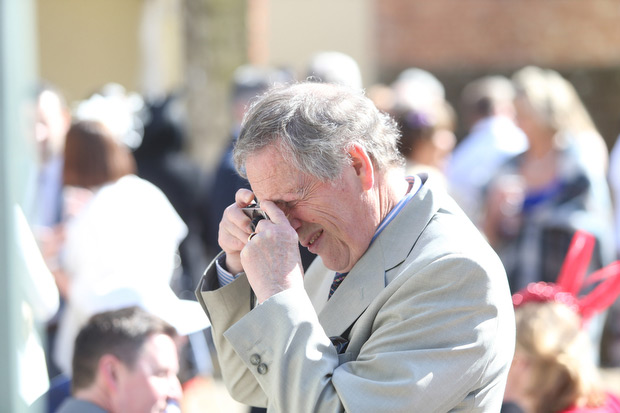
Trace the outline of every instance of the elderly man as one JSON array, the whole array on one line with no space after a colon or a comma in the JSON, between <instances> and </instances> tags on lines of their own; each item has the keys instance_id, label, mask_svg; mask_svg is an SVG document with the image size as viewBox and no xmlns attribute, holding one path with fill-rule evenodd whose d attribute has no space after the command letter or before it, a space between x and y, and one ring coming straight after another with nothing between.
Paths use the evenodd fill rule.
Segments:
<instances>
[{"instance_id":1,"label":"elderly man","mask_svg":"<svg viewBox=\"0 0 620 413\"><path fill-rule=\"evenodd\" d=\"M179 366L176 342L176 330L172 326L138 307L129 307L123 309L100 313L91 317L87 325L82 328L76 340L73 361L72 397L64 401L56 413L70 413L165 412L169 403L178 406L182 395L180 382L177 377Z\"/></svg>"},{"instance_id":2,"label":"elderly man","mask_svg":"<svg viewBox=\"0 0 620 413\"><path fill-rule=\"evenodd\" d=\"M360 93L331 84L303 83L271 89L254 103L247 114L234 153L237 168L249 179L252 190L239 190L235 203L226 210L220 224L219 243L223 250L206 271L196 294L210 317L223 375L231 394L240 401L276 412L394 412L499 411L514 346L513 312L505 272L498 258L456 204L426 176L403 177L403 161L397 150L398 132L393 122ZM251 204L255 196L270 219L260 220L255 228L242 209ZM319 256L304 275L299 259L298 242Z\"/></svg>"}]
</instances>

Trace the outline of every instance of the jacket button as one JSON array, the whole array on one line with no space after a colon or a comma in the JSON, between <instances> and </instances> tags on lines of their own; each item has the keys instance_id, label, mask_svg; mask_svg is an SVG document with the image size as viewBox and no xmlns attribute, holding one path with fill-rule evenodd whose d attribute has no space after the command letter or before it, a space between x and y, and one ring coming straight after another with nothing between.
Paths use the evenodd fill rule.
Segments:
<instances>
[{"instance_id":1,"label":"jacket button","mask_svg":"<svg viewBox=\"0 0 620 413\"><path fill-rule=\"evenodd\" d=\"M262 375L266 374L268 370L268 368L266 364L262 363L263 364L259 364L257 368L258 373Z\"/></svg>"},{"instance_id":2,"label":"jacket button","mask_svg":"<svg viewBox=\"0 0 620 413\"><path fill-rule=\"evenodd\" d=\"M250 363L255 366L257 366L260 364L261 360L261 359L260 355L256 354L252 354L250 358Z\"/></svg>"}]
</instances>

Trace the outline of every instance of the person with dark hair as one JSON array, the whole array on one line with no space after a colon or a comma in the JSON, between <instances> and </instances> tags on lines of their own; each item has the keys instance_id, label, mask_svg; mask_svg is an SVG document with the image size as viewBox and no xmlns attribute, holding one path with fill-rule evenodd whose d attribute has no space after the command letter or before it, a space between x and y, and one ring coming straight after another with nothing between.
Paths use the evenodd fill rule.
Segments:
<instances>
[{"instance_id":1,"label":"person with dark hair","mask_svg":"<svg viewBox=\"0 0 620 413\"><path fill-rule=\"evenodd\" d=\"M195 293L209 316L224 381L234 398L248 405L266 407L271 412L324 412L499 411L514 347L514 318L506 276L500 260L455 202L427 175L404 176L404 160L397 148L399 134L396 123L358 90L335 84L303 82L272 88L255 101L247 113L232 155L238 171L248 178L251 188L238 190L235 202L225 210L220 225L219 241L222 251L207 269ZM319 255L305 272L302 265L298 244ZM254 226L245 209L252 204L268 215Z\"/></svg>"},{"instance_id":2,"label":"person with dark hair","mask_svg":"<svg viewBox=\"0 0 620 413\"><path fill-rule=\"evenodd\" d=\"M444 171L456 142L454 132L456 124L456 115L451 105L447 101L443 100L425 108L409 108L397 110L395 116L401 132L401 137L398 144L399 150L407 162L406 175L421 173L431 174L447 188L447 184Z\"/></svg>"},{"instance_id":3,"label":"person with dark hair","mask_svg":"<svg viewBox=\"0 0 620 413\"><path fill-rule=\"evenodd\" d=\"M476 79L468 83L462 91L460 99L460 112L467 134L454 149L446 167L446 175L449 186L449 191L470 218L477 226L482 227L484 205L484 188L493 177L500 166L509 158L525 151L528 145L525 135L515 124L515 110L513 101L515 94L514 87L510 80L500 75L491 75Z\"/></svg>"},{"instance_id":4,"label":"person with dark hair","mask_svg":"<svg viewBox=\"0 0 620 413\"><path fill-rule=\"evenodd\" d=\"M56 412L61 413L80 413L160 412L164 412L169 403L180 403L182 396L181 386L177 376L179 367L176 330L170 324L138 307L129 307L93 315L82 328L76 338L73 359L72 397L66 399Z\"/></svg>"},{"instance_id":5,"label":"person with dark hair","mask_svg":"<svg viewBox=\"0 0 620 413\"><path fill-rule=\"evenodd\" d=\"M201 237L201 230L207 217L204 210L204 201L208 198L206 194L206 176L202 169L185 151L187 141L181 95L171 94L164 99L146 102L146 119L143 130L143 136L140 146L135 149L133 153L136 160L138 176L154 184L164 193L188 228L188 234L179 246L182 273L179 278L178 291L190 294L200 277L207 262L207 255Z\"/></svg>"},{"instance_id":6,"label":"person with dark hair","mask_svg":"<svg viewBox=\"0 0 620 413\"><path fill-rule=\"evenodd\" d=\"M177 265L176 258L179 244L187 232L185 225L161 190L135 175L136 165L132 153L107 126L98 121L77 120L66 134L64 180L70 207L67 208L66 238L63 245L62 264L66 279L66 307L61 317L54 350L54 360L65 375L72 376L70 361L75 335L91 314L131 305L140 305L174 325L180 334L184 335L202 330L208 326L208 321L195 300L179 300L169 283Z\"/></svg>"},{"instance_id":7,"label":"person with dark hair","mask_svg":"<svg viewBox=\"0 0 620 413\"><path fill-rule=\"evenodd\" d=\"M67 134L65 152L65 163L63 178L65 185L89 189L96 188L108 183L117 181L121 178L136 173L135 159L127 148L113 136L103 123L95 121L79 121L72 125Z\"/></svg>"}]
</instances>

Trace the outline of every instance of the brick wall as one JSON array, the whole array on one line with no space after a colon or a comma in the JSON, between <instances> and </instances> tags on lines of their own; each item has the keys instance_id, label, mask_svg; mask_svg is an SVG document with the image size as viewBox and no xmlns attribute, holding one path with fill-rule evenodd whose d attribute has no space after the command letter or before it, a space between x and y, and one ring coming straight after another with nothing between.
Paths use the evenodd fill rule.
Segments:
<instances>
[{"instance_id":1,"label":"brick wall","mask_svg":"<svg viewBox=\"0 0 620 413\"><path fill-rule=\"evenodd\" d=\"M375 2L379 61L386 66L416 65L431 68L442 68L449 66L454 68L513 67L528 62L543 66L607 66L620 65L620 2L615 0L379 0Z\"/></svg>"},{"instance_id":2,"label":"brick wall","mask_svg":"<svg viewBox=\"0 0 620 413\"><path fill-rule=\"evenodd\" d=\"M529 64L556 69L573 82L609 145L613 144L620 131L620 1L612 0L378 0L374 2L377 67L379 81L389 82L402 70L408 67L419 67L431 71L445 84L448 97L454 103L466 81L490 73L509 75L522 66Z\"/></svg>"}]
</instances>

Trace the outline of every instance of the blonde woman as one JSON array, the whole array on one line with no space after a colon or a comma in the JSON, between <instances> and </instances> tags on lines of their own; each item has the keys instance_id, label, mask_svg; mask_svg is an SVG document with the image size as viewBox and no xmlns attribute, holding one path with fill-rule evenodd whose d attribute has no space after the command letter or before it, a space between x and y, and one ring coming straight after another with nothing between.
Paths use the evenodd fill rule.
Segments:
<instances>
[{"instance_id":1,"label":"blonde woman","mask_svg":"<svg viewBox=\"0 0 620 413\"><path fill-rule=\"evenodd\" d=\"M530 283L539 281L554 282L575 230L584 230L594 234L597 243L591 269L600 268L615 259L613 231L609 223L613 219L611 199L604 171L607 158L605 153L585 148L598 146L594 143L600 138L571 84L556 71L534 67L527 67L512 75L516 91L515 107L517 123L526 135L529 145L526 151L510 159L500 169L487 190L487 206L484 231L505 266L512 292L518 291Z\"/></svg>"}]
</instances>

